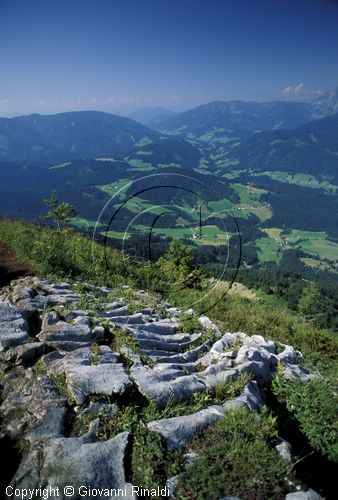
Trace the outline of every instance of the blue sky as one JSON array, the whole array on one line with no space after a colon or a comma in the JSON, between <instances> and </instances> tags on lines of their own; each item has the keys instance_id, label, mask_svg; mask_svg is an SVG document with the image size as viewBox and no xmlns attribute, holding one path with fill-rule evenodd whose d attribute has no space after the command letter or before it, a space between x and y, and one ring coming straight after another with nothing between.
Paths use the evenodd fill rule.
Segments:
<instances>
[{"instance_id":1,"label":"blue sky","mask_svg":"<svg viewBox=\"0 0 338 500\"><path fill-rule=\"evenodd\" d=\"M288 95L296 94L297 98L305 98L338 85L338 0L51 0L0 0L0 116L37 112L44 113L65 111L73 109L98 109L114 112L127 113L133 109L146 106L163 106L173 109L185 109L208 101L237 99L262 101L280 98L285 88Z\"/></svg>"}]
</instances>

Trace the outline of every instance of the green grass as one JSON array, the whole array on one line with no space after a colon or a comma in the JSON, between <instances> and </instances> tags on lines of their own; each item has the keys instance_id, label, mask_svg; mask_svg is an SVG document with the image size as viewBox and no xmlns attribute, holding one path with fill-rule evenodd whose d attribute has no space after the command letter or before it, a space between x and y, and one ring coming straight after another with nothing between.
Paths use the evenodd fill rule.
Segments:
<instances>
[{"instance_id":1,"label":"green grass","mask_svg":"<svg viewBox=\"0 0 338 500\"><path fill-rule=\"evenodd\" d=\"M252 213L256 215L262 222L272 217L272 212L270 208L264 206L260 203L260 199L263 193L264 194L268 192L266 190L244 185L243 184L233 183L232 188L240 195L240 207L245 210L246 214Z\"/></svg>"},{"instance_id":2,"label":"green grass","mask_svg":"<svg viewBox=\"0 0 338 500\"><path fill-rule=\"evenodd\" d=\"M119 239L129 239L131 235L132 231L130 228L128 232L117 231L113 230L105 231L100 232L100 233L102 236L106 236L110 238Z\"/></svg>"},{"instance_id":3,"label":"green grass","mask_svg":"<svg viewBox=\"0 0 338 500\"><path fill-rule=\"evenodd\" d=\"M134 159L129 159L127 160L129 165L134 169L137 169L137 171L152 171L155 169L154 168L152 164L148 162L144 162L144 161L140 159L136 159L132 158Z\"/></svg>"},{"instance_id":4,"label":"green grass","mask_svg":"<svg viewBox=\"0 0 338 500\"><path fill-rule=\"evenodd\" d=\"M282 402L293 412L312 447L330 458L335 458L333 423L334 398L330 387L336 382L336 362L338 339L333 333L313 326L303 318L287 309L283 301L260 292L256 301L229 294L221 299L221 292L216 290L208 295L201 289L185 288L184 290L164 293L164 298L174 305L184 308L192 307L199 313L206 311L208 316L217 323L222 331L243 331L249 334L258 334L275 341L292 345L303 353L306 364L316 366L329 382L328 390L312 385L284 389L283 384L276 392ZM287 488L284 478L293 476L291 470L274 451L278 429L275 418L264 411L260 415L235 410L194 440L192 446L201 458L182 472L178 492L178 498L214 499L233 494L243 499L284 498ZM28 263L44 277L82 281L113 287L115 293L133 307L138 305L133 294L137 287L147 288L156 279L162 279L155 265L150 271L147 267L124 261L119 251L107 248L107 255L112 267L111 272L107 272L104 248L72 230L55 231L49 228L16 221L0 220L0 239L10 244L19 259ZM147 487L156 486L178 466L174 459L164 450L160 437L148 431L145 424L159 418L196 411L210 404L221 403L238 395L247 381L244 374L236 380L217 385L216 390L193 395L188 404L171 405L159 411L154 404L145 402L139 394L132 394L129 403L121 404L116 414L100 415L99 437L106 440L125 429L131 433L131 461L133 473L132 482ZM70 405L74 405L63 374L57 374L52 377L57 389L67 400ZM134 345L123 330L112 330L112 346L119 350L124 343ZM83 434L88 428L93 417L81 415L74 425L76 435ZM96 297L88 294L83 297L84 304L97 306ZM91 352L92 363L98 362L99 346L94 345ZM34 370L38 376L46 371L39 361ZM192 320L185 330L195 331L197 325ZM127 284L133 286L122 293L121 285ZM306 232L296 232L295 237L304 237ZM277 236L281 233L276 229L269 234ZM109 301L114 298L110 296L105 299Z\"/></svg>"},{"instance_id":5,"label":"green grass","mask_svg":"<svg viewBox=\"0 0 338 500\"><path fill-rule=\"evenodd\" d=\"M49 167L49 170L64 168L72 164L70 163L72 162L65 162Z\"/></svg>"},{"instance_id":6,"label":"green grass","mask_svg":"<svg viewBox=\"0 0 338 500\"><path fill-rule=\"evenodd\" d=\"M117 286L121 284L134 284L140 271L134 263L126 262L119 251L109 247L105 248L101 245L95 243L82 234L70 229L59 231L46 227L24 222L0 219L0 240L8 243L13 249L20 260L32 267L35 271L43 276L55 279L63 279L68 278L86 280L98 285Z\"/></svg>"},{"instance_id":7,"label":"green grass","mask_svg":"<svg viewBox=\"0 0 338 500\"><path fill-rule=\"evenodd\" d=\"M276 442L277 430L276 420L265 411L259 416L244 410L234 410L228 413L225 417L195 439L191 447L199 456L198 460L189 465L179 477L177 498L181 500L195 499L200 500L206 499L217 500L222 497L234 495L244 500L258 500L264 498L284 499L285 495L289 490L285 478L294 479L291 467L279 456L274 448Z\"/></svg>"},{"instance_id":8,"label":"green grass","mask_svg":"<svg viewBox=\"0 0 338 500\"><path fill-rule=\"evenodd\" d=\"M208 203L208 207L210 211L219 213L221 215L223 211L230 209L233 209L234 203L228 200L229 199L223 198L225 199L210 201Z\"/></svg>"},{"instance_id":9,"label":"green grass","mask_svg":"<svg viewBox=\"0 0 338 500\"><path fill-rule=\"evenodd\" d=\"M252 176L267 175L272 179L277 181L315 189L324 189L326 193L335 195L337 194L338 186L334 185L327 180L321 180L311 175L302 173L297 173L292 175L287 172L283 171L276 171L272 172L263 172L265 173L250 172Z\"/></svg>"},{"instance_id":10,"label":"green grass","mask_svg":"<svg viewBox=\"0 0 338 500\"><path fill-rule=\"evenodd\" d=\"M78 217L76 217L71 219L71 224L75 227L79 229L85 229L87 228L94 229L96 225L97 221L92 220Z\"/></svg>"},{"instance_id":11,"label":"green grass","mask_svg":"<svg viewBox=\"0 0 338 500\"><path fill-rule=\"evenodd\" d=\"M202 239L198 239L199 233L199 225L193 225L188 227L160 228L154 228L153 233L160 236L165 237L175 238L179 240L182 239L187 239L192 241L190 242L200 245L226 245L231 235L221 230L215 226L211 225L202 225ZM149 228L145 226L143 230L148 232ZM140 229L141 225L136 227ZM197 236L194 239L194 233Z\"/></svg>"},{"instance_id":12,"label":"green grass","mask_svg":"<svg viewBox=\"0 0 338 500\"><path fill-rule=\"evenodd\" d=\"M272 261L277 263L281 260L280 246L275 240L267 237L262 237L264 238L257 239L255 242L258 249L258 256L261 263Z\"/></svg>"},{"instance_id":13,"label":"green grass","mask_svg":"<svg viewBox=\"0 0 338 500\"><path fill-rule=\"evenodd\" d=\"M327 259L333 261L338 260L338 244L327 240L316 240L312 239L312 240L301 241L299 244L299 248L310 254L317 255L323 259Z\"/></svg>"},{"instance_id":14,"label":"green grass","mask_svg":"<svg viewBox=\"0 0 338 500\"><path fill-rule=\"evenodd\" d=\"M121 180L109 184L101 185L97 185L96 187L105 193L112 197L112 196L116 196L117 200L124 196L127 186L131 184L131 181L127 179L121 179Z\"/></svg>"},{"instance_id":15,"label":"green grass","mask_svg":"<svg viewBox=\"0 0 338 500\"><path fill-rule=\"evenodd\" d=\"M327 234L322 231L308 231L293 229L289 234L283 234L283 230L279 228L266 228L262 229L267 233L268 238L262 238L256 241L256 243L259 248L259 257L261 262L273 261L278 262L280 257L277 253L278 249L283 250L294 248L298 248L321 259L327 259L334 262L338 259L338 244L330 241L327 238Z\"/></svg>"},{"instance_id":16,"label":"green grass","mask_svg":"<svg viewBox=\"0 0 338 500\"><path fill-rule=\"evenodd\" d=\"M338 402L337 395L334 395L332 390L323 381L317 380L310 380L304 383L301 382L297 379L290 379L285 377L283 373L283 366L281 366L272 383L272 388L275 395L285 404L287 409L292 413L299 422L300 428L307 438L312 447L333 461L338 462L338 422L337 418L338 406Z\"/></svg>"},{"instance_id":17,"label":"green grass","mask_svg":"<svg viewBox=\"0 0 338 500\"><path fill-rule=\"evenodd\" d=\"M336 265L332 263L332 264L323 263L319 258L305 258L301 257L300 260L306 265L313 268L317 268L321 270L326 271L338 273L338 269Z\"/></svg>"}]
</instances>

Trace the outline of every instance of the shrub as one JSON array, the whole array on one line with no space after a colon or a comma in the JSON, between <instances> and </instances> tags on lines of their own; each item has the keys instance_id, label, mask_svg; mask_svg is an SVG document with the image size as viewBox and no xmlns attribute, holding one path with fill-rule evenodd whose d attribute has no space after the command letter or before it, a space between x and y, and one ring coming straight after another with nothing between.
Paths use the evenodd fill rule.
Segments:
<instances>
[{"instance_id":1,"label":"shrub","mask_svg":"<svg viewBox=\"0 0 338 500\"><path fill-rule=\"evenodd\" d=\"M322 381L313 379L303 383L298 379L290 379L285 377L281 368L275 376L272 383L272 389L278 400L285 404L287 408L295 417L300 424L300 428L312 447L333 461L338 461L338 435L337 406L337 398L326 384Z\"/></svg>"},{"instance_id":2,"label":"shrub","mask_svg":"<svg viewBox=\"0 0 338 500\"><path fill-rule=\"evenodd\" d=\"M277 453L273 448L277 434L276 419L265 411L260 415L250 413L246 410L234 410L226 414L225 418L218 422L194 439L191 447L199 454L199 459L187 467L180 477L177 498L182 499L218 499L224 496L233 495L244 500L260 499L265 498L283 499L288 489L285 478L292 478L291 468Z\"/></svg>"}]
</instances>

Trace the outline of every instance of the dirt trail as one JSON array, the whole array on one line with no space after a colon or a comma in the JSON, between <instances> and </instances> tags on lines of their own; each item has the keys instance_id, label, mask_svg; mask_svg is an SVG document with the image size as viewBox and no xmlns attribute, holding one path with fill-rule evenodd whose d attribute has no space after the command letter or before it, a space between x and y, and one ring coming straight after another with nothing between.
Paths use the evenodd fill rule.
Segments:
<instances>
[{"instance_id":1,"label":"dirt trail","mask_svg":"<svg viewBox=\"0 0 338 500\"><path fill-rule=\"evenodd\" d=\"M4 286L10 283L10 281L17 278L21 276L33 275L35 274L32 268L30 268L27 264L23 263L16 257L14 252L12 248L6 243L0 241L0 286Z\"/></svg>"}]
</instances>

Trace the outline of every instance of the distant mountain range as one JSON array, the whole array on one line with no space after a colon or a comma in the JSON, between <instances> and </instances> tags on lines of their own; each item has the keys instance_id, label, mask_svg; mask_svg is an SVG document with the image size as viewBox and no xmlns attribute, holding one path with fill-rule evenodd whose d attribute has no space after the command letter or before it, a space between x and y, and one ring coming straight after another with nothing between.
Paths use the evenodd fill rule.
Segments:
<instances>
[{"instance_id":1,"label":"distant mountain range","mask_svg":"<svg viewBox=\"0 0 338 500\"><path fill-rule=\"evenodd\" d=\"M159 138L160 134L131 119L96 111L87 111L83 112L71 112L52 115L41 115L35 114L8 119L0 117L0 160L15 161L59 162L77 158L92 158L104 156L123 155L137 145L145 144Z\"/></svg>"},{"instance_id":2,"label":"distant mountain range","mask_svg":"<svg viewBox=\"0 0 338 500\"><path fill-rule=\"evenodd\" d=\"M259 171L286 171L292 173L307 173L318 177L331 179L338 183L338 113L333 115L308 123L296 129L284 129L258 133L233 148L229 152L229 157L239 162L238 167L244 167Z\"/></svg>"},{"instance_id":3,"label":"distant mountain range","mask_svg":"<svg viewBox=\"0 0 338 500\"><path fill-rule=\"evenodd\" d=\"M222 102L224 101L217 101L203 105L173 116L165 117L158 123L156 129L162 132L170 133L191 139L196 138L200 138L210 131L217 129L225 134L232 136L247 136L258 131L275 129L284 127L289 128L295 128L307 122L311 119L311 111L307 103L289 102L271 102L263 103L236 101Z\"/></svg>"},{"instance_id":4,"label":"distant mountain range","mask_svg":"<svg viewBox=\"0 0 338 500\"><path fill-rule=\"evenodd\" d=\"M165 119L176 114L176 113L172 111L162 107L144 107L138 109L132 113L129 117L139 122L152 128L156 128L156 125Z\"/></svg>"},{"instance_id":5,"label":"distant mountain range","mask_svg":"<svg viewBox=\"0 0 338 500\"><path fill-rule=\"evenodd\" d=\"M317 99L311 103L312 113L314 117L322 117L336 113L338 113L338 87L334 89L323 94Z\"/></svg>"},{"instance_id":6,"label":"distant mountain range","mask_svg":"<svg viewBox=\"0 0 338 500\"><path fill-rule=\"evenodd\" d=\"M55 115L32 115L0 120L0 215L36 220L46 209L41 201L54 193L62 201L68 201L75 206L79 216L72 222L78 228L92 230L103 207L108 207L101 222L107 224L114 209L125 198L132 198L131 202L121 208L109 236L120 241L128 227L128 236L138 243L148 227L156 221L156 238L177 237L189 242L196 248L200 244L210 246L212 253L227 243L223 222L231 223L231 212L238 218L243 240L243 255L246 263L279 261L286 249L293 249L296 241L301 256L315 266L323 265L319 259L326 259L329 267L338 257L338 234L336 220L338 197L338 115L331 112L336 109L338 92L330 92L311 103L289 102L247 103L239 101L209 103L181 113L173 114L163 109L141 109L138 118L149 125L144 125L130 118L94 111L62 113ZM198 242L194 232L199 222L197 206L202 201L205 220L203 242ZM160 205L171 207L169 213L161 217ZM237 228L229 226L234 239ZM285 230L294 231L288 240ZM277 238L286 240L279 244Z\"/></svg>"},{"instance_id":7,"label":"distant mountain range","mask_svg":"<svg viewBox=\"0 0 338 500\"><path fill-rule=\"evenodd\" d=\"M312 123L315 117L329 115L338 110L338 89L323 95L312 103L288 102L279 101L262 103L235 101L224 102L220 101L199 106L188 111L176 114L163 108L142 108L132 115L140 121L129 118L96 111L72 112L50 115L41 115L35 114L12 118L0 118L0 161L31 161L45 162L49 164L82 158L113 157L121 158L129 154L146 156L152 153L154 158L159 158L161 163L179 163L183 153L185 165L198 163L200 154L196 148L206 155L215 154L220 147L229 152L231 157L238 154L242 161L246 154L249 161L255 162L257 147L260 152L256 160L268 164L272 157L262 158L267 154L283 161L288 154L287 150L297 144L297 150L290 151L291 157L299 158L302 142L309 143L308 151L316 150L313 161L321 154L325 160L331 161L331 157L335 155L335 135L332 139L329 150L320 151L320 144L326 145L325 127L334 125L329 121L319 122L316 126ZM311 139L306 127L309 122L311 130L314 126L319 140ZM289 135L285 130L298 130L299 139L287 140ZM180 142L164 142L159 140L169 136L179 138ZM271 153L270 143L275 140L284 142L280 145ZM155 143L153 150L147 145ZM190 145L181 141L188 141Z\"/></svg>"}]
</instances>

